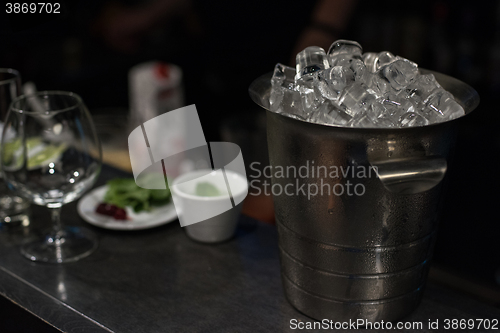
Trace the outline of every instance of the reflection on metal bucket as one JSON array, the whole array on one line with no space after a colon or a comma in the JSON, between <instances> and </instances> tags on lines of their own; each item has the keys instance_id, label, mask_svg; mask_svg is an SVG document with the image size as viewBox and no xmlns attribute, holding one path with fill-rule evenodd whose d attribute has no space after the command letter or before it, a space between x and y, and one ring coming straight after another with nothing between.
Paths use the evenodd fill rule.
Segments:
<instances>
[{"instance_id":1,"label":"reflection on metal bucket","mask_svg":"<svg viewBox=\"0 0 500 333\"><path fill-rule=\"evenodd\" d=\"M413 311L421 299L432 254L438 221L438 214L443 191L442 180L446 173L456 137L459 119L423 127L374 129L341 127L313 124L268 111L267 116L268 147L271 167L301 166L310 163L327 169L372 168L377 172L371 176L361 176L353 172L341 173L338 177L314 176L289 178L273 175L272 185L283 189L292 182L298 187L311 188L357 185L364 189L356 195L341 194L330 191L312 196L299 193L275 195L274 200L281 258L282 277L287 297L291 304L305 314L320 320L325 318L338 321L362 319L373 321L400 319ZM468 114L478 106L479 98L475 90L460 81L438 73L431 72L444 88L452 93ZM257 104L269 110L270 78L269 74L254 81L250 88L250 95Z\"/></svg>"}]
</instances>

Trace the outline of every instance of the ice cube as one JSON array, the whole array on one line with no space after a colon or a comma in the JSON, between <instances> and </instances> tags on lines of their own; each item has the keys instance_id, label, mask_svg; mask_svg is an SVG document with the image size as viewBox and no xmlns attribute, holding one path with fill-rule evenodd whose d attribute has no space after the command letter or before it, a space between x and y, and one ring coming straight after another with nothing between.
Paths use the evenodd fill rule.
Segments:
<instances>
[{"instance_id":1,"label":"ice cube","mask_svg":"<svg viewBox=\"0 0 500 333\"><path fill-rule=\"evenodd\" d=\"M381 97L388 94L388 93L392 92L396 93L396 91L391 91L393 90L389 83L387 79L383 77L378 73L368 73L367 75L366 84L368 88L370 88L377 97Z\"/></svg>"},{"instance_id":2,"label":"ice cube","mask_svg":"<svg viewBox=\"0 0 500 333\"><path fill-rule=\"evenodd\" d=\"M324 99L322 95L318 92L317 94L314 88L314 84L315 80L311 80L302 78L296 81L296 89L299 91L300 95L302 108L305 114L308 115L316 109L321 103Z\"/></svg>"},{"instance_id":3,"label":"ice cube","mask_svg":"<svg viewBox=\"0 0 500 333\"><path fill-rule=\"evenodd\" d=\"M328 55L332 55L347 54L360 58L361 58L362 54L362 48L360 44L355 41L341 39L336 41L332 43L328 51Z\"/></svg>"},{"instance_id":4,"label":"ice cube","mask_svg":"<svg viewBox=\"0 0 500 333\"><path fill-rule=\"evenodd\" d=\"M291 67L286 66L282 64L278 63L275 67L271 81L272 85L270 96L270 107L271 111L279 112L282 107L284 97L287 102L293 103L294 98L297 99L297 92L295 92L295 81L294 83L295 70ZM293 96L295 93L295 97Z\"/></svg>"},{"instance_id":5,"label":"ice cube","mask_svg":"<svg viewBox=\"0 0 500 333\"><path fill-rule=\"evenodd\" d=\"M378 118L376 122L376 127L383 128L397 127L397 122L392 118L387 116L383 116L383 117Z\"/></svg>"},{"instance_id":6,"label":"ice cube","mask_svg":"<svg viewBox=\"0 0 500 333\"><path fill-rule=\"evenodd\" d=\"M337 66L341 66L346 68L350 65L350 61L352 57L350 55L342 54L341 55L337 55L329 58L329 62L331 67Z\"/></svg>"},{"instance_id":7,"label":"ice cube","mask_svg":"<svg viewBox=\"0 0 500 333\"><path fill-rule=\"evenodd\" d=\"M291 67L289 67L280 63L278 63L275 67L271 81L273 85L277 84L281 85L286 84L293 84L295 79L295 69Z\"/></svg>"},{"instance_id":8,"label":"ice cube","mask_svg":"<svg viewBox=\"0 0 500 333\"><path fill-rule=\"evenodd\" d=\"M341 126L346 124L350 121L352 117L343 111L338 108L333 104L330 101L326 100L316 111L311 114L308 120L314 122L322 124L332 124Z\"/></svg>"},{"instance_id":9,"label":"ice cube","mask_svg":"<svg viewBox=\"0 0 500 333\"><path fill-rule=\"evenodd\" d=\"M377 60L375 64L376 70L397 60L397 57L395 56L390 52L386 51L383 51L377 54Z\"/></svg>"},{"instance_id":10,"label":"ice cube","mask_svg":"<svg viewBox=\"0 0 500 333\"><path fill-rule=\"evenodd\" d=\"M300 94L298 91L290 90L283 97L281 112L289 116L303 120L306 120L308 116L308 112L304 111Z\"/></svg>"},{"instance_id":11,"label":"ice cube","mask_svg":"<svg viewBox=\"0 0 500 333\"><path fill-rule=\"evenodd\" d=\"M377 118L372 117L367 110L363 110L354 116L351 120L347 125L352 127L371 128L382 128L395 127L396 123L390 117L384 116Z\"/></svg>"},{"instance_id":12,"label":"ice cube","mask_svg":"<svg viewBox=\"0 0 500 333\"><path fill-rule=\"evenodd\" d=\"M373 52L367 52L362 55L362 59L368 71L372 73L375 73L378 68L377 69L378 54Z\"/></svg>"},{"instance_id":13,"label":"ice cube","mask_svg":"<svg viewBox=\"0 0 500 333\"><path fill-rule=\"evenodd\" d=\"M369 74L363 61L359 59L354 58L350 60L350 68L353 73L355 82L364 83L368 80L368 76Z\"/></svg>"},{"instance_id":14,"label":"ice cube","mask_svg":"<svg viewBox=\"0 0 500 333\"><path fill-rule=\"evenodd\" d=\"M379 53L367 52L362 55L362 59L367 68L370 72L374 73L382 67L391 63L398 58L388 51L383 51Z\"/></svg>"},{"instance_id":15,"label":"ice cube","mask_svg":"<svg viewBox=\"0 0 500 333\"><path fill-rule=\"evenodd\" d=\"M280 112L280 110L284 95L284 92L283 87L279 86L273 86L271 91L269 100L270 104L270 110L276 112Z\"/></svg>"},{"instance_id":16,"label":"ice cube","mask_svg":"<svg viewBox=\"0 0 500 333\"><path fill-rule=\"evenodd\" d=\"M371 103L367 106L366 111L367 115L374 121L379 118L383 117L386 113L387 111L383 104L379 101L376 100Z\"/></svg>"},{"instance_id":17,"label":"ice cube","mask_svg":"<svg viewBox=\"0 0 500 333\"><path fill-rule=\"evenodd\" d=\"M392 88L396 90L400 90L404 88L414 80L418 73L418 69L416 64L406 59L399 57L396 58L398 59L380 68L381 73L389 82Z\"/></svg>"},{"instance_id":18,"label":"ice cube","mask_svg":"<svg viewBox=\"0 0 500 333\"><path fill-rule=\"evenodd\" d=\"M274 86L271 91L270 98L270 110L279 113L283 112L285 113L302 114L303 112L299 110L302 106L300 93L291 87L279 86Z\"/></svg>"},{"instance_id":19,"label":"ice cube","mask_svg":"<svg viewBox=\"0 0 500 333\"><path fill-rule=\"evenodd\" d=\"M368 124L368 120L364 120L365 127L379 127L383 128L390 127L396 127L396 121L395 117L392 117L387 109L383 104L383 99L377 99L379 100L372 101L367 107L364 111L366 117L372 121L373 125L369 126L365 126Z\"/></svg>"},{"instance_id":20,"label":"ice cube","mask_svg":"<svg viewBox=\"0 0 500 333\"><path fill-rule=\"evenodd\" d=\"M358 113L376 99L376 96L370 93L364 85L355 82L349 86L342 92L341 96L338 101L338 104L344 112L352 116Z\"/></svg>"},{"instance_id":21,"label":"ice cube","mask_svg":"<svg viewBox=\"0 0 500 333\"><path fill-rule=\"evenodd\" d=\"M347 76L345 72L341 66L335 66L322 71L317 72L314 78L315 87L321 95L323 97L330 100L336 100L340 97L340 92L346 87L347 83Z\"/></svg>"},{"instance_id":22,"label":"ice cube","mask_svg":"<svg viewBox=\"0 0 500 333\"><path fill-rule=\"evenodd\" d=\"M365 128L376 127L376 122L368 115L366 111L362 111L358 113L346 124L352 127L356 127Z\"/></svg>"},{"instance_id":23,"label":"ice cube","mask_svg":"<svg viewBox=\"0 0 500 333\"><path fill-rule=\"evenodd\" d=\"M421 104L424 99L429 96L430 93L434 90L441 87L435 79L434 74L430 74L426 75L418 75L414 81L405 88L403 93L405 97L410 99L417 104Z\"/></svg>"},{"instance_id":24,"label":"ice cube","mask_svg":"<svg viewBox=\"0 0 500 333\"><path fill-rule=\"evenodd\" d=\"M414 112L407 112L400 117L400 122L399 120L400 127L407 127L424 126L429 124L428 120L422 116Z\"/></svg>"},{"instance_id":25,"label":"ice cube","mask_svg":"<svg viewBox=\"0 0 500 333\"><path fill-rule=\"evenodd\" d=\"M317 71L325 69L330 67L326 54L323 48L315 46L311 46L306 48L302 51L297 54L296 59L296 75L295 77L296 81L302 78L312 80L312 74Z\"/></svg>"},{"instance_id":26,"label":"ice cube","mask_svg":"<svg viewBox=\"0 0 500 333\"><path fill-rule=\"evenodd\" d=\"M348 66L350 60L354 58L361 60L362 52L362 48L360 44L354 41L346 40L337 40L331 45L328 51L328 56L330 63L332 67L337 65L344 66Z\"/></svg>"},{"instance_id":27,"label":"ice cube","mask_svg":"<svg viewBox=\"0 0 500 333\"><path fill-rule=\"evenodd\" d=\"M441 88L437 88L424 100L424 106L422 109L422 114L432 123L445 121L457 118L465 114L464 109L454 99L453 95Z\"/></svg>"},{"instance_id":28,"label":"ice cube","mask_svg":"<svg viewBox=\"0 0 500 333\"><path fill-rule=\"evenodd\" d=\"M395 122L397 122L401 116L405 113L410 112L415 112L415 107L411 101L405 99L393 94L388 94L388 95L380 99L381 103L385 107L386 111L385 110L385 115L391 118Z\"/></svg>"},{"instance_id":29,"label":"ice cube","mask_svg":"<svg viewBox=\"0 0 500 333\"><path fill-rule=\"evenodd\" d=\"M448 119L446 120L450 120L455 119L461 117L465 115L465 111L461 105L457 102L454 100L450 101L450 105L451 104L448 112L449 114Z\"/></svg>"}]
</instances>

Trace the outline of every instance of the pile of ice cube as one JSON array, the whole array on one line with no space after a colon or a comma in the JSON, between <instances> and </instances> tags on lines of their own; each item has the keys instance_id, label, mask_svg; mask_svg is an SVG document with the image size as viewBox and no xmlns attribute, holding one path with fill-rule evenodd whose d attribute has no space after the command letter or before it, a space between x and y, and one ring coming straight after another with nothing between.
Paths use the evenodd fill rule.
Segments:
<instances>
[{"instance_id":1,"label":"pile of ice cube","mask_svg":"<svg viewBox=\"0 0 500 333\"><path fill-rule=\"evenodd\" d=\"M464 110L455 100L453 95L443 89L432 74L421 75L415 63L386 51L375 53L368 52L363 54L361 45L355 41L339 40L333 43L327 53L320 47L313 46L305 49L296 55L296 69L277 63L272 78L272 88L270 96L270 111L286 114L291 117L322 124L328 124L346 127L404 127L421 126L450 120L465 115Z\"/></svg>"}]
</instances>

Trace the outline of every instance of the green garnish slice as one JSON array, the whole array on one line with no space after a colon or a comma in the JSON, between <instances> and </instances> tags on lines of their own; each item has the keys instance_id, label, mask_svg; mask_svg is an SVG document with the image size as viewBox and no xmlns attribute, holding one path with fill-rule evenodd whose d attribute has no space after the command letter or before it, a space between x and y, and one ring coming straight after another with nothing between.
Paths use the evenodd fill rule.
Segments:
<instances>
[{"instance_id":1,"label":"green garnish slice","mask_svg":"<svg viewBox=\"0 0 500 333\"><path fill-rule=\"evenodd\" d=\"M161 206L166 204L170 201L171 195L169 188L164 190L152 189L145 189L137 186L133 178L119 178L108 181L108 189L104 197L104 202L110 204L114 205L120 208L124 208L128 206L133 208L134 212L149 211L156 206ZM151 175L151 181L165 181L163 175Z\"/></svg>"},{"instance_id":2,"label":"green garnish slice","mask_svg":"<svg viewBox=\"0 0 500 333\"><path fill-rule=\"evenodd\" d=\"M216 186L211 183L207 182L200 182L196 184L195 194L198 196L211 197L215 196L219 196L223 194Z\"/></svg>"}]
</instances>

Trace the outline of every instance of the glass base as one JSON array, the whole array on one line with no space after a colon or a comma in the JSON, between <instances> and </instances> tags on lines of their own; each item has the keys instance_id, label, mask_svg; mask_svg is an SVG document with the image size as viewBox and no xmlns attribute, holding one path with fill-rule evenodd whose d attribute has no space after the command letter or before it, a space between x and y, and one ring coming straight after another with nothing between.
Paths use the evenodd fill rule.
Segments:
<instances>
[{"instance_id":1,"label":"glass base","mask_svg":"<svg viewBox=\"0 0 500 333\"><path fill-rule=\"evenodd\" d=\"M30 222L29 215L29 203L24 199L20 197L16 196L3 194L4 195L0 195L0 224L2 227L6 227L29 226Z\"/></svg>"},{"instance_id":2,"label":"glass base","mask_svg":"<svg viewBox=\"0 0 500 333\"><path fill-rule=\"evenodd\" d=\"M51 263L63 263L74 262L91 254L97 248L98 244L96 235L91 231L85 228L77 227L65 227L55 235L53 232L43 238L24 244L21 249L21 253L27 258L33 261Z\"/></svg>"}]
</instances>

